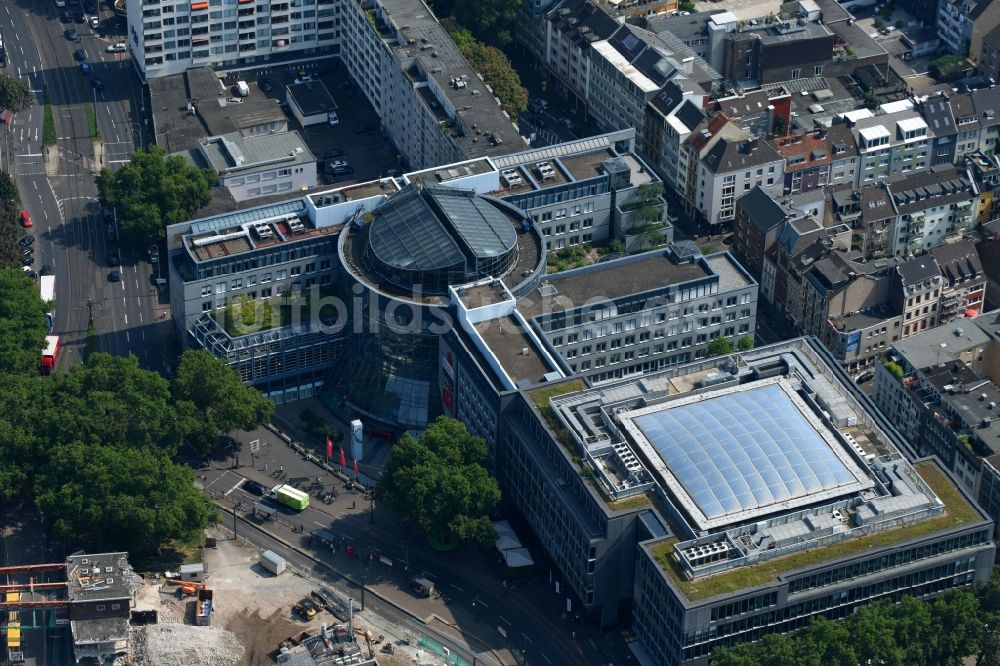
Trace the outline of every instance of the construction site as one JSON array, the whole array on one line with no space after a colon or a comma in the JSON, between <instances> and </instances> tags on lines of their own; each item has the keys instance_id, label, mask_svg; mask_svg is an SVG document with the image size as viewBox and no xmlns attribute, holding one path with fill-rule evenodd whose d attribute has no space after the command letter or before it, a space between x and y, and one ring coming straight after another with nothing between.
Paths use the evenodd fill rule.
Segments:
<instances>
[{"instance_id":1,"label":"construction site","mask_svg":"<svg viewBox=\"0 0 1000 666\"><path fill-rule=\"evenodd\" d=\"M343 591L308 580L273 560L281 558L235 539L208 539L200 562L182 565L178 570L139 575L130 567L126 553L74 554L63 562L0 567L3 650L0 661L5 666L34 666L53 658L30 654L23 640L26 631L69 627L72 635L72 658L76 664L171 666L261 666L275 664L286 666L390 666L441 664L441 658L424 650L407 634L362 608Z\"/></svg>"}]
</instances>

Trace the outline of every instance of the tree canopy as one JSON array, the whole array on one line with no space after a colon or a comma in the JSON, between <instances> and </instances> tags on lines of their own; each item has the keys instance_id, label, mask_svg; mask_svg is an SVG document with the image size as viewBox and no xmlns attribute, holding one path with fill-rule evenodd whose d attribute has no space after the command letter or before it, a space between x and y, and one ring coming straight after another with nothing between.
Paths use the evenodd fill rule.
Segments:
<instances>
[{"instance_id":1,"label":"tree canopy","mask_svg":"<svg viewBox=\"0 0 1000 666\"><path fill-rule=\"evenodd\" d=\"M18 191L12 179L7 172L0 171L0 267L19 267L19 255L17 241L22 234L22 230L18 222L20 203Z\"/></svg>"},{"instance_id":2,"label":"tree canopy","mask_svg":"<svg viewBox=\"0 0 1000 666\"><path fill-rule=\"evenodd\" d=\"M181 357L173 382L173 394L190 444L201 453L206 453L213 448L219 436L237 429L252 430L269 420L274 411L274 404L257 390L245 385L237 372L220 361L206 350L187 350Z\"/></svg>"},{"instance_id":3,"label":"tree canopy","mask_svg":"<svg viewBox=\"0 0 1000 666\"><path fill-rule=\"evenodd\" d=\"M434 0L430 3L437 17L451 17L454 21L468 29L477 40L500 47L505 47L513 43L513 36L521 5L521 0Z\"/></svg>"},{"instance_id":4,"label":"tree canopy","mask_svg":"<svg viewBox=\"0 0 1000 666\"><path fill-rule=\"evenodd\" d=\"M49 331L45 319L45 307L36 284L18 268L2 268L0 272L0 372L38 374L42 350L45 348L45 337Z\"/></svg>"},{"instance_id":5,"label":"tree canopy","mask_svg":"<svg viewBox=\"0 0 1000 666\"><path fill-rule=\"evenodd\" d=\"M217 182L217 174L210 169L196 168L179 156L167 156L163 148L153 147L133 153L130 162L117 171L104 168L96 179L102 206L117 207L117 219L123 235L137 245L145 245L158 242L162 238L167 225L190 219L197 210L207 205L211 198L210 190Z\"/></svg>"},{"instance_id":6,"label":"tree canopy","mask_svg":"<svg viewBox=\"0 0 1000 666\"><path fill-rule=\"evenodd\" d=\"M528 94L521 82L518 74L505 54L497 48L481 43L467 42L459 48L474 70L480 74L499 100L503 109L511 118L515 118L527 108Z\"/></svg>"},{"instance_id":7,"label":"tree canopy","mask_svg":"<svg viewBox=\"0 0 1000 666\"><path fill-rule=\"evenodd\" d=\"M429 538L445 542L464 541L484 546L493 543L494 535L489 516L500 498L500 489L486 467L488 455L485 440L472 436L460 421L442 416L429 425L419 439L406 433L395 446L378 487L378 494L395 513Z\"/></svg>"},{"instance_id":8,"label":"tree canopy","mask_svg":"<svg viewBox=\"0 0 1000 666\"><path fill-rule=\"evenodd\" d=\"M15 112L19 112L30 108L34 101L34 96L29 86L24 80L12 77L5 74L0 74L0 109L9 109Z\"/></svg>"},{"instance_id":9,"label":"tree canopy","mask_svg":"<svg viewBox=\"0 0 1000 666\"><path fill-rule=\"evenodd\" d=\"M713 653L712 666L855 666L859 664L882 664L886 666L959 666L967 655L977 655L976 666L994 666L1000 663L1000 635L995 623L1000 619L1000 569L995 569L991 582L975 589L954 589L927 603L907 596L896 604L886 602L864 607L837 623L818 616L807 628L793 634L771 634L758 643L744 643L731 648L720 648Z\"/></svg>"},{"instance_id":10,"label":"tree canopy","mask_svg":"<svg viewBox=\"0 0 1000 666\"><path fill-rule=\"evenodd\" d=\"M709 341L707 348L707 352L708 356L717 356L732 353L733 349L733 345L728 338L718 337Z\"/></svg>"}]
</instances>

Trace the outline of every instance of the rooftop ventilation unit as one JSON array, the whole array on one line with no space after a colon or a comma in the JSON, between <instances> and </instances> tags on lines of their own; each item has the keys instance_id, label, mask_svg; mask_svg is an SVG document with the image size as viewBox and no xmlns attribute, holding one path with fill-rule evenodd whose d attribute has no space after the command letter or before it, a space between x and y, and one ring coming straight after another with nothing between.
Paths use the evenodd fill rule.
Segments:
<instances>
[{"instance_id":1,"label":"rooftop ventilation unit","mask_svg":"<svg viewBox=\"0 0 1000 666\"><path fill-rule=\"evenodd\" d=\"M270 238L274 236L274 232L268 224L263 223L259 223L254 226L254 230L259 239L265 239Z\"/></svg>"},{"instance_id":2,"label":"rooftop ventilation unit","mask_svg":"<svg viewBox=\"0 0 1000 666\"><path fill-rule=\"evenodd\" d=\"M507 186L508 187L515 187L523 184L523 180L522 178L516 169L506 169L501 172L502 179Z\"/></svg>"},{"instance_id":3,"label":"rooftop ventilation unit","mask_svg":"<svg viewBox=\"0 0 1000 666\"><path fill-rule=\"evenodd\" d=\"M556 179L556 172L551 163L546 161L537 163L536 166L543 181L551 179Z\"/></svg>"},{"instance_id":4,"label":"rooftop ventilation unit","mask_svg":"<svg viewBox=\"0 0 1000 666\"><path fill-rule=\"evenodd\" d=\"M305 232L305 226L299 219L295 219L288 222L289 228L292 234L300 234Z\"/></svg>"}]
</instances>

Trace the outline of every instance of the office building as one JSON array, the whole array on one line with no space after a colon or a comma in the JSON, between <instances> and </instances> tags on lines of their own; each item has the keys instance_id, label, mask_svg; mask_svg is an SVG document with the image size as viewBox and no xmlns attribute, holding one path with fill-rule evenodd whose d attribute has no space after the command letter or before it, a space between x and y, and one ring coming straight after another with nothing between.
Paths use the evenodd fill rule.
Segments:
<instances>
[{"instance_id":1,"label":"office building","mask_svg":"<svg viewBox=\"0 0 1000 666\"><path fill-rule=\"evenodd\" d=\"M921 598L987 579L993 565L992 522L932 459L911 465L901 453L902 438L814 340L799 339L724 357L708 359L593 387L575 378L522 389L503 399L494 451L501 488L515 515L535 532L557 568L565 601L608 626L631 619L639 650L654 664L707 664L714 649L804 627L815 617L841 618L863 605L908 594ZM459 411L471 392L458 395Z\"/></svg>"}]
</instances>

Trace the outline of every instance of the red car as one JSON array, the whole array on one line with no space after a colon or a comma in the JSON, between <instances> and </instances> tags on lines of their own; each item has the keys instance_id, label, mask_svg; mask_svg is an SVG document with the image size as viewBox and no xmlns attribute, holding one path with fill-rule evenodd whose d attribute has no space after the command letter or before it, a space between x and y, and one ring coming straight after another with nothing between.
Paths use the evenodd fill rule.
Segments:
<instances>
[{"instance_id":1,"label":"red car","mask_svg":"<svg viewBox=\"0 0 1000 666\"><path fill-rule=\"evenodd\" d=\"M20 213L20 220L22 227L27 228L33 227L33 223L30 216L27 211L22 210Z\"/></svg>"}]
</instances>

